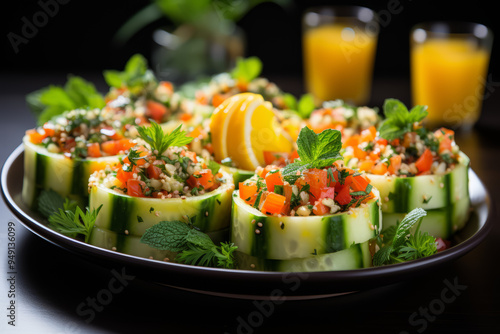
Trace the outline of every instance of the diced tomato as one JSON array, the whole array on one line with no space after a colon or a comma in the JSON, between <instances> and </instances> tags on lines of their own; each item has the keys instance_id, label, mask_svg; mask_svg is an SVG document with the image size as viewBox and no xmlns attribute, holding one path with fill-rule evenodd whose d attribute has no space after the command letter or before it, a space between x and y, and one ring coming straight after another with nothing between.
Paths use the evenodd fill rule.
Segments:
<instances>
[{"instance_id":1,"label":"diced tomato","mask_svg":"<svg viewBox=\"0 0 500 334\"><path fill-rule=\"evenodd\" d=\"M152 164L150 164L147 169L147 174L149 178L154 179L159 179L162 172L162 170L158 167Z\"/></svg>"},{"instance_id":2,"label":"diced tomato","mask_svg":"<svg viewBox=\"0 0 500 334\"><path fill-rule=\"evenodd\" d=\"M197 157L195 152L182 150L180 154L181 156L188 157L192 162L197 163Z\"/></svg>"},{"instance_id":3,"label":"diced tomato","mask_svg":"<svg viewBox=\"0 0 500 334\"><path fill-rule=\"evenodd\" d=\"M277 214L281 213L282 209L284 206L286 201L286 197L272 192L268 193L262 205L261 210L264 213Z\"/></svg>"},{"instance_id":4,"label":"diced tomato","mask_svg":"<svg viewBox=\"0 0 500 334\"><path fill-rule=\"evenodd\" d=\"M41 134L35 129L31 129L26 131L26 135L28 136L30 142L34 144L41 144L43 140L44 138L45 140L46 136L47 135Z\"/></svg>"},{"instance_id":5,"label":"diced tomato","mask_svg":"<svg viewBox=\"0 0 500 334\"><path fill-rule=\"evenodd\" d=\"M402 162L402 159L400 155L393 155L390 159L390 164L388 168L388 172L391 174L396 174L399 170L401 166Z\"/></svg>"},{"instance_id":6,"label":"diced tomato","mask_svg":"<svg viewBox=\"0 0 500 334\"><path fill-rule=\"evenodd\" d=\"M438 152L441 154L446 151L451 152L452 148L453 141L454 140L450 139L447 135L440 140Z\"/></svg>"},{"instance_id":7,"label":"diced tomato","mask_svg":"<svg viewBox=\"0 0 500 334\"><path fill-rule=\"evenodd\" d=\"M433 156L429 148L427 148L424 152L418 159L415 163L415 167L416 166L419 173L422 173L430 170L433 162Z\"/></svg>"},{"instance_id":8,"label":"diced tomato","mask_svg":"<svg viewBox=\"0 0 500 334\"><path fill-rule=\"evenodd\" d=\"M338 181L338 170L333 170L333 168L329 168L330 172L327 169L327 186L330 187L334 187L335 185ZM332 178L333 175L333 180Z\"/></svg>"},{"instance_id":9,"label":"diced tomato","mask_svg":"<svg viewBox=\"0 0 500 334\"><path fill-rule=\"evenodd\" d=\"M313 209L313 214L317 215L318 216L324 215L330 212L330 208L324 205L322 202L318 201L314 204Z\"/></svg>"},{"instance_id":10,"label":"diced tomato","mask_svg":"<svg viewBox=\"0 0 500 334\"><path fill-rule=\"evenodd\" d=\"M345 185L343 186L341 186L335 198L335 201L341 205L345 205L349 204L352 199L352 198L350 194L350 187Z\"/></svg>"},{"instance_id":11,"label":"diced tomato","mask_svg":"<svg viewBox=\"0 0 500 334\"><path fill-rule=\"evenodd\" d=\"M160 81L159 85L163 87L170 94L174 92L174 87L172 83L173 82L165 81Z\"/></svg>"},{"instance_id":12,"label":"diced tomato","mask_svg":"<svg viewBox=\"0 0 500 334\"><path fill-rule=\"evenodd\" d=\"M91 143L87 145L87 156L90 157L100 157L102 156L99 143L95 142L97 143Z\"/></svg>"},{"instance_id":13,"label":"diced tomato","mask_svg":"<svg viewBox=\"0 0 500 334\"><path fill-rule=\"evenodd\" d=\"M166 197L168 194L168 192L166 191L156 191L152 193L152 197L157 198L162 198L162 196Z\"/></svg>"},{"instance_id":14,"label":"diced tomato","mask_svg":"<svg viewBox=\"0 0 500 334\"><path fill-rule=\"evenodd\" d=\"M121 152L125 152L127 151L135 145L132 140L128 139L121 139L117 140L112 140L101 143L101 150L104 152L108 155L116 155L120 153Z\"/></svg>"},{"instance_id":15,"label":"diced tomato","mask_svg":"<svg viewBox=\"0 0 500 334\"><path fill-rule=\"evenodd\" d=\"M214 179L214 177L211 170L209 169L204 169L200 171L197 171L187 179L186 183L192 188L197 188L201 186L202 188L206 190L210 190L215 184Z\"/></svg>"},{"instance_id":16,"label":"diced tomato","mask_svg":"<svg viewBox=\"0 0 500 334\"><path fill-rule=\"evenodd\" d=\"M387 146L388 142L388 140L383 138L378 138L380 139L377 139L376 143L379 145Z\"/></svg>"},{"instance_id":17,"label":"diced tomato","mask_svg":"<svg viewBox=\"0 0 500 334\"><path fill-rule=\"evenodd\" d=\"M329 198L334 199L335 197L335 188L333 187L324 187L322 191L320 197L320 199L325 198Z\"/></svg>"},{"instance_id":18,"label":"diced tomato","mask_svg":"<svg viewBox=\"0 0 500 334\"><path fill-rule=\"evenodd\" d=\"M454 132L453 130L442 127L434 132L435 137L439 139L440 138L444 136L444 137L448 137L450 139L454 139Z\"/></svg>"},{"instance_id":19,"label":"diced tomato","mask_svg":"<svg viewBox=\"0 0 500 334\"><path fill-rule=\"evenodd\" d=\"M352 181L350 185L351 189L356 192L361 191L365 191L369 183L369 181L363 176L365 175L357 175L359 176L354 176L352 177Z\"/></svg>"},{"instance_id":20,"label":"diced tomato","mask_svg":"<svg viewBox=\"0 0 500 334\"><path fill-rule=\"evenodd\" d=\"M119 168L117 172L116 178L123 184L126 184L128 180L132 178L133 176L133 171L129 171L129 172L123 170L123 168Z\"/></svg>"},{"instance_id":21,"label":"diced tomato","mask_svg":"<svg viewBox=\"0 0 500 334\"><path fill-rule=\"evenodd\" d=\"M293 192L292 187L290 184L286 183L283 187L283 190L285 198L286 199L285 204L282 209L281 214L285 215L289 215L291 209L290 206L292 194Z\"/></svg>"},{"instance_id":22,"label":"diced tomato","mask_svg":"<svg viewBox=\"0 0 500 334\"><path fill-rule=\"evenodd\" d=\"M147 100L146 105L146 113L145 113L148 118L152 118L154 120L158 123L159 123L163 120L164 116L167 112L168 111L166 106L159 102L158 102L151 100Z\"/></svg>"},{"instance_id":23,"label":"diced tomato","mask_svg":"<svg viewBox=\"0 0 500 334\"><path fill-rule=\"evenodd\" d=\"M281 178L281 174L278 170L278 172L270 173L272 172L266 174L265 180L267 188L270 192L274 192L275 185L282 185L284 184L282 179Z\"/></svg>"},{"instance_id":24,"label":"diced tomato","mask_svg":"<svg viewBox=\"0 0 500 334\"><path fill-rule=\"evenodd\" d=\"M388 168L386 164L382 162L380 162L373 166L373 168L369 171L373 174L379 175L383 175L387 172Z\"/></svg>"},{"instance_id":25,"label":"diced tomato","mask_svg":"<svg viewBox=\"0 0 500 334\"><path fill-rule=\"evenodd\" d=\"M436 244L437 242L436 248L437 246L437 251L440 252L449 248L451 244L452 243L448 240L444 240L441 238L436 238Z\"/></svg>"},{"instance_id":26,"label":"diced tomato","mask_svg":"<svg viewBox=\"0 0 500 334\"><path fill-rule=\"evenodd\" d=\"M128 195L136 197L145 197L144 192L149 190L147 187L145 182L140 180L134 179L128 179L126 185L127 183L127 195Z\"/></svg>"},{"instance_id":27,"label":"diced tomato","mask_svg":"<svg viewBox=\"0 0 500 334\"><path fill-rule=\"evenodd\" d=\"M327 181L327 171L323 169L310 169L303 172L305 184L309 184L310 188L309 189L310 195L315 198L310 198L310 203L313 203L320 198L322 189L326 187Z\"/></svg>"}]
</instances>

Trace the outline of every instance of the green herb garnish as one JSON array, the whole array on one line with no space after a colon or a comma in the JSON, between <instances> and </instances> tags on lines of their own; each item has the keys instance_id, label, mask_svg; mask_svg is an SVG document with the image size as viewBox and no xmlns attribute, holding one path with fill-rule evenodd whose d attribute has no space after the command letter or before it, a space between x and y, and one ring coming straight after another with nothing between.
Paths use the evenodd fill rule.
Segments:
<instances>
[{"instance_id":1,"label":"green herb garnish","mask_svg":"<svg viewBox=\"0 0 500 334\"><path fill-rule=\"evenodd\" d=\"M132 94L138 95L144 92L144 90L149 85L156 85L156 79L152 71L148 69L147 61L141 54L134 54L128 61L125 66L124 71L111 70L107 70L103 72L104 79L109 86L117 88L121 88L125 87L129 89Z\"/></svg>"},{"instance_id":2,"label":"green herb garnish","mask_svg":"<svg viewBox=\"0 0 500 334\"><path fill-rule=\"evenodd\" d=\"M248 83L255 79L260 75L262 68L262 63L258 57L250 57L245 59L240 57L237 60L235 68L231 71L231 76L235 79L242 82Z\"/></svg>"},{"instance_id":3,"label":"green herb garnish","mask_svg":"<svg viewBox=\"0 0 500 334\"><path fill-rule=\"evenodd\" d=\"M426 110L427 106L418 105L413 107L409 112L407 108L403 103L396 99L385 99L384 108L385 119L380 126L378 130L380 134L380 137L388 140L392 140L403 137L405 133L412 132L414 123L419 123L426 117L428 113Z\"/></svg>"},{"instance_id":4,"label":"green herb garnish","mask_svg":"<svg viewBox=\"0 0 500 334\"><path fill-rule=\"evenodd\" d=\"M98 214L103 205L100 206L96 209L90 210L87 208L85 212L77 205L75 211L70 210L65 205L64 209L59 209L59 212L53 214L48 218L50 227L63 234L71 237L75 237L78 235L85 235L85 242L88 242Z\"/></svg>"},{"instance_id":5,"label":"green herb garnish","mask_svg":"<svg viewBox=\"0 0 500 334\"><path fill-rule=\"evenodd\" d=\"M166 134L163 130L160 125L155 122L151 120L151 126L138 126L136 127L138 131L139 135L150 147L152 151L157 151L156 155L159 159L162 153L170 146L183 146L189 144L194 138L186 136L186 132L181 130L182 125L180 125L174 130L170 134Z\"/></svg>"},{"instance_id":6,"label":"green herb garnish","mask_svg":"<svg viewBox=\"0 0 500 334\"><path fill-rule=\"evenodd\" d=\"M228 268L230 269L235 267L234 252L237 248L234 244L221 242L219 246L215 245L208 235L196 229L190 224L175 220L176 221L162 221L146 230L141 238L141 242L157 249L178 252L176 260L182 263L202 266Z\"/></svg>"},{"instance_id":7,"label":"green herb garnish","mask_svg":"<svg viewBox=\"0 0 500 334\"><path fill-rule=\"evenodd\" d=\"M331 165L337 160L343 159L340 153L339 153L342 146L341 139L341 134L339 130L328 129L318 134L307 127L303 127L300 132L297 141L299 159L297 159L283 168L282 172L283 178L291 184L293 185L303 170L314 168L320 169Z\"/></svg>"},{"instance_id":8,"label":"green herb garnish","mask_svg":"<svg viewBox=\"0 0 500 334\"><path fill-rule=\"evenodd\" d=\"M422 219L427 215L426 211L421 208L416 208L406 215L404 219L396 226L381 232L384 236L383 240L379 240L380 250L373 256L373 264L376 266L399 263L429 256L437 252L436 239L428 234L427 232L423 233L419 230ZM410 230L416 224L418 224L415 233L411 233Z\"/></svg>"}]
</instances>

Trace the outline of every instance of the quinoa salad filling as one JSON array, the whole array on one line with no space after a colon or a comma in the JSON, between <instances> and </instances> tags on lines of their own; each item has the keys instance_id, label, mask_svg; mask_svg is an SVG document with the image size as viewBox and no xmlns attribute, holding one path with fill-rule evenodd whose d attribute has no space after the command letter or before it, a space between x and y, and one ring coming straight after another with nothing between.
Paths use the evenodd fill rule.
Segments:
<instances>
[{"instance_id":1,"label":"quinoa salad filling","mask_svg":"<svg viewBox=\"0 0 500 334\"><path fill-rule=\"evenodd\" d=\"M455 143L453 130L442 128L432 132L416 123L411 131L406 133L400 138L389 140L380 137L375 127L371 127L347 139L343 145L344 151L343 155L348 167L358 169L372 174L383 175L394 175L400 177L407 177L432 174L442 175L452 170L459 162L459 146Z\"/></svg>"},{"instance_id":2,"label":"quinoa salad filling","mask_svg":"<svg viewBox=\"0 0 500 334\"><path fill-rule=\"evenodd\" d=\"M164 152L152 151L142 145L137 145L130 150L127 156L120 160L120 164L114 168L108 167L91 175L89 182L89 188L100 184L121 194L137 197L164 198L184 198L201 195L217 189L223 184L231 181L228 174L220 172L210 164L206 164L204 159L184 147L170 146Z\"/></svg>"},{"instance_id":3,"label":"quinoa salad filling","mask_svg":"<svg viewBox=\"0 0 500 334\"><path fill-rule=\"evenodd\" d=\"M282 177L282 169L276 165L269 165L264 168L259 167L253 177L239 184L239 197L256 209L267 215L278 216L319 216L347 212L354 208L366 205L365 203L377 196L373 193L368 177L344 166L342 161L336 161L331 167L307 169L298 174L292 185Z\"/></svg>"},{"instance_id":4,"label":"quinoa salad filling","mask_svg":"<svg viewBox=\"0 0 500 334\"><path fill-rule=\"evenodd\" d=\"M30 142L37 145L43 145L49 152L54 153L63 154L69 158L95 158L105 156L111 156L125 153L136 144L131 138L131 131L135 131L136 119L133 114L118 110L109 108L103 109L94 109L90 110L78 109L67 112L36 128L25 131Z\"/></svg>"}]
</instances>

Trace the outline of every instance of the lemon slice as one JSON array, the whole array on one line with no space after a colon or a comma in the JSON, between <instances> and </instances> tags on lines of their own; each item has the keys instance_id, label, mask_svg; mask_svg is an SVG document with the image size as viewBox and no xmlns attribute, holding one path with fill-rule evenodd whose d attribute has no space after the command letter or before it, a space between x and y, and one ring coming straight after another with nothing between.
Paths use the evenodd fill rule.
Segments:
<instances>
[{"instance_id":1,"label":"lemon slice","mask_svg":"<svg viewBox=\"0 0 500 334\"><path fill-rule=\"evenodd\" d=\"M289 136L279 125L270 103L265 101L260 94L244 93L234 96L226 101L214 112L211 122L212 143L214 150L215 157L218 161L229 157L236 163L239 168L247 170L254 170L259 166L265 165L263 151L290 152L292 148L292 142Z\"/></svg>"}]
</instances>

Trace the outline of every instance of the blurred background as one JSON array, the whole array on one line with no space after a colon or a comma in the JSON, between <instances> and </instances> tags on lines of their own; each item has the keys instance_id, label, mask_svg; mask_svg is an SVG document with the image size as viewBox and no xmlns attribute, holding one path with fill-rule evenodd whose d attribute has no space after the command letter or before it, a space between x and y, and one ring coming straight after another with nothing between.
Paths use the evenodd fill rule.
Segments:
<instances>
[{"instance_id":1,"label":"blurred background","mask_svg":"<svg viewBox=\"0 0 500 334\"><path fill-rule=\"evenodd\" d=\"M174 22L164 15L139 29L125 41L117 42L117 33L132 16L151 4L151 0L119 1L36 0L11 3L11 9L2 11L3 31L0 74L15 77L27 73L38 73L46 76L47 82L42 84L63 84L68 73L79 75L95 83L98 88L105 89L101 73L105 69L121 69L132 54L141 53L150 61L155 47L152 35L159 28L172 26ZM381 96L379 92L388 92L394 86L394 96L410 104L409 61L409 31L416 23L435 20L451 20L477 22L487 25L498 38L500 30L494 2L483 0L471 1L467 3L452 1L409 0L357 1L316 1L283 0L260 3L241 15L235 22L245 35L245 56L258 56L264 63L262 75L276 81L285 90L297 95L304 93L302 77L301 16L306 8L319 5L359 5L369 7L379 14L381 26L375 62L373 91L370 105L380 105L387 96ZM22 30L27 18L31 23L33 19L40 19L42 24L30 38L19 42L16 53L12 40L12 33L22 37ZM498 39L494 44L488 73L492 82L500 81L498 64L495 60L499 54ZM35 18L42 9L42 4L57 3L57 11L45 20L42 16ZM483 111L488 109L489 100L485 100ZM219 0L219 4L229 1Z\"/></svg>"}]
</instances>

